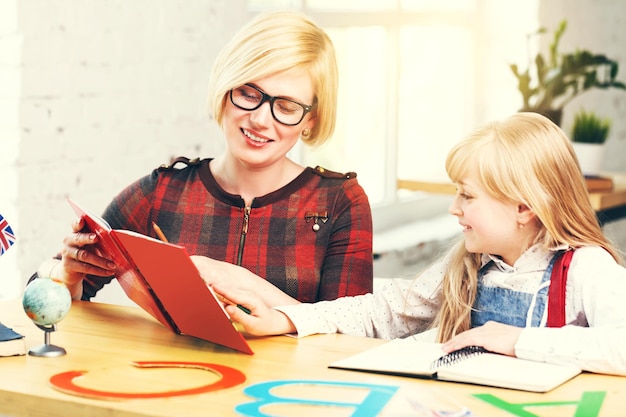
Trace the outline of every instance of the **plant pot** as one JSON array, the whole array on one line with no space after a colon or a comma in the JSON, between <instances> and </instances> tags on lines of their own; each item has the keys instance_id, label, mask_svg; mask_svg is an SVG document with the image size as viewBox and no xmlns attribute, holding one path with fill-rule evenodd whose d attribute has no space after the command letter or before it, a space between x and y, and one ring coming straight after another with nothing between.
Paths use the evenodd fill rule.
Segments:
<instances>
[{"instance_id":1,"label":"plant pot","mask_svg":"<svg viewBox=\"0 0 626 417\"><path fill-rule=\"evenodd\" d=\"M573 146L583 174L588 176L599 175L601 174L605 150L605 144L593 144L589 143L573 142Z\"/></svg>"},{"instance_id":2,"label":"plant pot","mask_svg":"<svg viewBox=\"0 0 626 417\"><path fill-rule=\"evenodd\" d=\"M549 119L558 126L560 127L563 113L562 109L540 109L542 110L536 109L529 109L523 108L518 111L523 112L533 112L541 114Z\"/></svg>"},{"instance_id":3,"label":"plant pot","mask_svg":"<svg viewBox=\"0 0 626 417\"><path fill-rule=\"evenodd\" d=\"M561 126L562 116L563 113L562 109L553 110L551 109L548 109L541 111L541 114L545 116L553 122L558 126Z\"/></svg>"}]
</instances>

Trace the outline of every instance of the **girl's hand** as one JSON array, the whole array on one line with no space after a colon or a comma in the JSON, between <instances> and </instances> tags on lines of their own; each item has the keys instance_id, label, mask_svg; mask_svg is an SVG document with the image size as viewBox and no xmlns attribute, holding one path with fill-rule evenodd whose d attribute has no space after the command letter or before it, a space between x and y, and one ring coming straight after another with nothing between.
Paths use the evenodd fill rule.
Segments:
<instances>
[{"instance_id":1,"label":"girl's hand","mask_svg":"<svg viewBox=\"0 0 626 417\"><path fill-rule=\"evenodd\" d=\"M523 329L521 328L492 321L489 321L482 326L471 329L455 336L447 342L443 344L443 350L448 353L462 348L468 346L480 346L490 351L515 357L515 345Z\"/></svg>"},{"instance_id":2,"label":"girl's hand","mask_svg":"<svg viewBox=\"0 0 626 417\"><path fill-rule=\"evenodd\" d=\"M236 289L248 289L253 288L258 284L257 280L263 279L244 268L230 263L219 261L205 256L193 255L190 257L206 284L210 286L217 285L227 285L231 288Z\"/></svg>"},{"instance_id":3,"label":"girl's hand","mask_svg":"<svg viewBox=\"0 0 626 417\"><path fill-rule=\"evenodd\" d=\"M252 335L261 336L287 334L296 332L296 328L286 315L281 312L270 307L255 293L251 291L233 289L217 285L211 286L219 297L227 300L231 303L224 306L231 320L241 324L246 332ZM246 308L250 313L244 312L238 305Z\"/></svg>"},{"instance_id":4,"label":"girl's hand","mask_svg":"<svg viewBox=\"0 0 626 417\"><path fill-rule=\"evenodd\" d=\"M287 305L298 303L299 302L283 292L265 279L258 276L247 269L227 262L219 261L203 256L194 255L190 257L205 282L209 286L218 286L232 290L248 291L253 292L268 306Z\"/></svg>"}]
</instances>

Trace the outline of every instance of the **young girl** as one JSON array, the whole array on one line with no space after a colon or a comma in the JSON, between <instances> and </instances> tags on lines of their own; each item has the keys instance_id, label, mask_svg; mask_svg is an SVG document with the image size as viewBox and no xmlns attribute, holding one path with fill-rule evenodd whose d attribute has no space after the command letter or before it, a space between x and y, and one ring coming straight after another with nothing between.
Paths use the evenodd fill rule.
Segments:
<instances>
[{"instance_id":1,"label":"young girl","mask_svg":"<svg viewBox=\"0 0 626 417\"><path fill-rule=\"evenodd\" d=\"M452 149L446 161L447 172L457 187L457 194L448 211L458 218L464 237L449 253L413 280L395 280L376 293L311 304L301 304L287 298L269 297L262 291L251 293L221 282L213 288L231 301L248 307L253 314L247 315L229 305L226 310L253 335L295 333L300 336L333 332L389 339L422 333L421 338L435 337L448 352L469 345L478 345L492 351L531 360L575 364L587 371L626 375L626 270L621 266L618 253L603 234L590 203L583 178L570 142L562 130L545 117L531 113L518 113L501 122L493 123L476 131ZM566 276L564 300L547 296L554 262L564 251L574 251ZM546 327L548 314L564 312L564 327Z\"/></svg>"}]
</instances>

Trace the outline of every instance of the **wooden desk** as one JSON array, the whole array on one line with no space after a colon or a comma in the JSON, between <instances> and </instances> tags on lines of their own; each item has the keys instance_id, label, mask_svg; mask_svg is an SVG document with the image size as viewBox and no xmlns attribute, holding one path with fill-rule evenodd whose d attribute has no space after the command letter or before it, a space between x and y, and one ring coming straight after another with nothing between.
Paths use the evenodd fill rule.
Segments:
<instances>
[{"instance_id":1,"label":"wooden desk","mask_svg":"<svg viewBox=\"0 0 626 417\"><path fill-rule=\"evenodd\" d=\"M54 358L24 356L0 358L0 415L21 416L96 416L119 417L159 416L242 416L233 409L238 405L256 401L242 391L246 388L270 381L287 380L323 381L386 385L399 388L378 416L420 416L416 411L406 412L408 396L442 406L451 402L467 406L478 416L494 416L511 417L512 414L473 396L477 394L491 394L510 404L579 401L584 392L599 391L606 393L598 416L623 416L626 400L626 378L588 374L583 374L547 394L536 394L468 385L327 369L328 363L384 342L379 340L339 335L321 335L298 339L283 336L264 338L250 338L250 344L256 355L241 354L191 337L175 335L138 308L75 301L70 312L51 336L51 342L66 348L67 355ZM89 371L76 383L91 387L118 391L180 389L216 376L204 371L188 369L136 369L129 366L130 361L189 361L227 365L245 373L247 379L243 384L218 391L179 397L114 401L91 399L62 393L52 388L48 381L52 375L73 370ZM43 333L33 325L25 315L19 301L0 302L0 317L2 322L25 335L28 348L43 343ZM309 396L340 401L362 401L363 391L338 387L327 387L304 384L283 388L282 394L289 398ZM346 416L353 412L353 408L295 404L267 406L262 412L284 416ZM573 406L544 407L531 409L545 417L552 416L575 415ZM359 416L368 415L365 409Z\"/></svg>"},{"instance_id":2,"label":"wooden desk","mask_svg":"<svg viewBox=\"0 0 626 417\"><path fill-rule=\"evenodd\" d=\"M606 174L613 178L614 182L614 187L612 191L597 192L593 192L589 194L591 205L598 214L599 222L604 223L626 217L626 174ZM455 186L449 183L438 183L418 181L403 179L397 179L397 188L441 194L455 194L456 190Z\"/></svg>"}]
</instances>

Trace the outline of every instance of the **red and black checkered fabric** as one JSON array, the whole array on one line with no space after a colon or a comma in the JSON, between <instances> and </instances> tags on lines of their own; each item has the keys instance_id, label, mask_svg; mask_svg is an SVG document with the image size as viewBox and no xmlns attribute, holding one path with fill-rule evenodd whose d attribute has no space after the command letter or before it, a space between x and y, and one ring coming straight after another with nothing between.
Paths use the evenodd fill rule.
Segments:
<instances>
[{"instance_id":1,"label":"red and black checkered fabric","mask_svg":"<svg viewBox=\"0 0 626 417\"><path fill-rule=\"evenodd\" d=\"M209 169L209 159L192 162L181 169L169 168L158 169L125 188L106 208L103 216L113 229L125 229L156 237L152 227L152 221L158 224L170 242L184 246L190 255L202 255L236 264L241 256L241 266L266 279L291 296L303 302L312 302L362 294L372 291L373 284L371 211L366 194L357 181L355 173L341 174L319 168L308 168L288 185L267 195L254 199L249 211L248 229L243 240L242 235L246 208L242 197L227 193L217 184ZM83 299L89 299L112 278L88 277L84 284Z\"/></svg>"}]
</instances>

